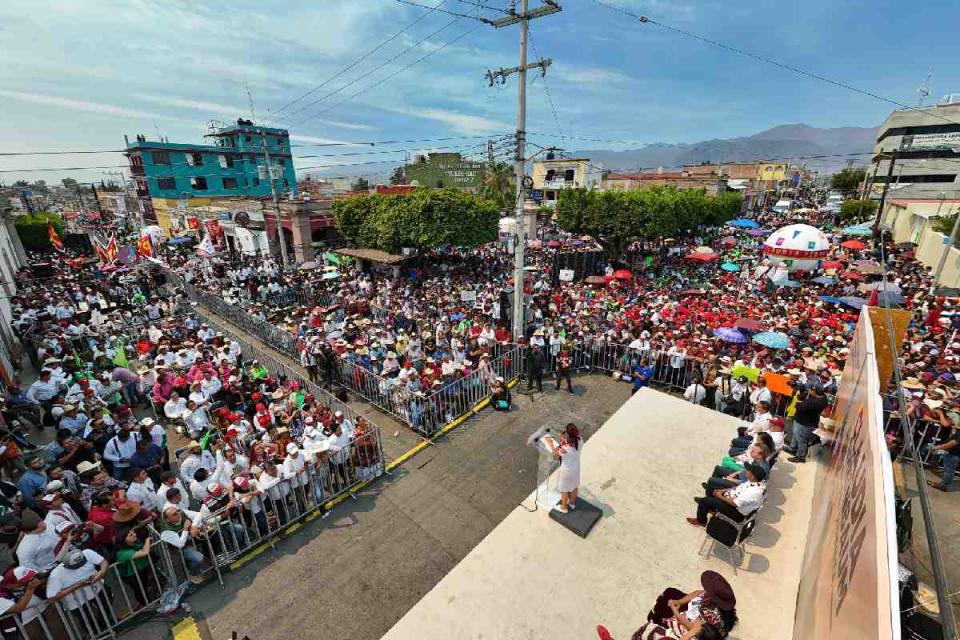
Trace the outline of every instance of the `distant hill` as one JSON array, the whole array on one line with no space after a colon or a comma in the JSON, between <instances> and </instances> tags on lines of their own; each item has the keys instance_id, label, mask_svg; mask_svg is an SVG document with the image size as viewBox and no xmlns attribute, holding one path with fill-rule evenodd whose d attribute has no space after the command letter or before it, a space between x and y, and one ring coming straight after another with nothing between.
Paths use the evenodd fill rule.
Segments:
<instances>
[{"instance_id":1,"label":"distant hill","mask_svg":"<svg viewBox=\"0 0 960 640\"><path fill-rule=\"evenodd\" d=\"M800 158L811 156L830 156L871 151L875 143L877 128L846 127L821 129L804 124L779 125L748 137L711 140L686 144L654 144L635 150L617 151L590 149L571 152L578 157L586 157L607 169L618 170L631 170L679 167L683 165L707 162L741 162L795 158L796 165L806 161L808 167L824 171L833 171L845 165L848 157ZM868 156L850 156L850 158L861 162Z\"/></svg>"}]
</instances>

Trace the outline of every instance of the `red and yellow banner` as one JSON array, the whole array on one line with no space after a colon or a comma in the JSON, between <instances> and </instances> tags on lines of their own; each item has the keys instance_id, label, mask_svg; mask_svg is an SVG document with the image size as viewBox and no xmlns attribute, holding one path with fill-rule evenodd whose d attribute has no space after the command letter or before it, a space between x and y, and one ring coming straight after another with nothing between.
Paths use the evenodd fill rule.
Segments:
<instances>
[{"instance_id":1,"label":"red and yellow banner","mask_svg":"<svg viewBox=\"0 0 960 640\"><path fill-rule=\"evenodd\" d=\"M62 254L65 253L65 247L52 222L48 222L47 229L48 233L48 237L55 250Z\"/></svg>"}]
</instances>

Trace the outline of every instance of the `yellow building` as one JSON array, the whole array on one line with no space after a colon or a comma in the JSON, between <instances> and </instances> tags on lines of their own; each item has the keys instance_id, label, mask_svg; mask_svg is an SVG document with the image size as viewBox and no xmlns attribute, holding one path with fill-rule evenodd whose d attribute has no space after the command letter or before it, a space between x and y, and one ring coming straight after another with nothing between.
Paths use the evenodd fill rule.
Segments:
<instances>
[{"instance_id":1,"label":"yellow building","mask_svg":"<svg viewBox=\"0 0 960 640\"><path fill-rule=\"evenodd\" d=\"M547 206L555 206L559 191L568 188L581 188L592 189L601 187L602 175L602 169L596 165L592 164L589 159L580 158L564 159L553 159L548 154L547 159L533 163L532 171L533 189L538 192L542 192L542 203Z\"/></svg>"}]
</instances>

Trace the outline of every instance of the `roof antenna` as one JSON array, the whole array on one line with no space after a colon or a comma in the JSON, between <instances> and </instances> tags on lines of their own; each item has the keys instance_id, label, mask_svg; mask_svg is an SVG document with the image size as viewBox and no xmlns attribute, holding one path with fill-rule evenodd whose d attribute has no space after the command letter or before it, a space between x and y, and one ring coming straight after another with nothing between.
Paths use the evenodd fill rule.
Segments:
<instances>
[{"instance_id":1,"label":"roof antenna","mask_svg":"<svg viewBox=\"0 0 960 640\"><path fill-rule=\"evenodd\" d=\"M929 96L931 92L930 86L930 81L932 77L933 70L933 66L929 66L928 72L925 83L921 88L917 89L917 93L919 94L918 104L917 107L922 108L925 99Z\"/></svg>"},{"instance_id":2,"label":"roof antenna","mask_svg":"<svg viewBox=\"0 0 960 640\"><path fill-rule=\"evenodd\" d=\"M245 74L245 86L249 104L250 109L251 119L254 122L256 122L255 112L253 99L251 93L247 76Z\"/></svg>"}]
</instances>

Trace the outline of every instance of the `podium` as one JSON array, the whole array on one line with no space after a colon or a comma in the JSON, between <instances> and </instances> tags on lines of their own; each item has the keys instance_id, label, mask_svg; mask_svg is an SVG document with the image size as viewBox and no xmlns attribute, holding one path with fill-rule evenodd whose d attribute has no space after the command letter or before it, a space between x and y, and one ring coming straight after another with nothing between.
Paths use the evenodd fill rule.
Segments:
<instances>
[{"instance_id":1,"label":"podium","mask_svg":"<svg viewBox=\"0 0 960 640\"><path fill-rule=\"evenodd\" d=\"M554 471L559 468L560 462L554 456L547 442L552 440L556 444L560 439L551 431L549 426L544 425L528 436L527 444L536 448L538 452L537 488L535 492L536 501L539 506L549 511L559 504L561 497L557 487L558 480L550 481Z\"/></svg>"},{"instance_id":2,"label":"podium","mask_svg":"<svg viewBox=\"0 0 960 640\"><path fill-rule=\"evenodd\" d=\"M552 432L548 426L544 425L528 436L527 444L537 448L539 457L538 464L538 483L535 493L536 504L547 511L551 519L582 538L586 538L590 531L602 516L602 510L585 499L581 491L577 501L577 507L564 514L557 509L561 499L561 495L558 489L559 478L551 481L551 477L560 466L560 462L554 456L548 443L556 445L560 438Z\"/></svg>"}]
</instances>

